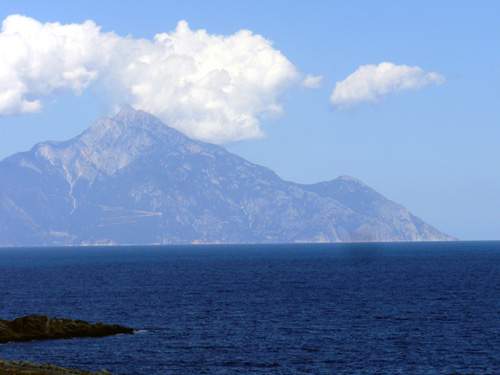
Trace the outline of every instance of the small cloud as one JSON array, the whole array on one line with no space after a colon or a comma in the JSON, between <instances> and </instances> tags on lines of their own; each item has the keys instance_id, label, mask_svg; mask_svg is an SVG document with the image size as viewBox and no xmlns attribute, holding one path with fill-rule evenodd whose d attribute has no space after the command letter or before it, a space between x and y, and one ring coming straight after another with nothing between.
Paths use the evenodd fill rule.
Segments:
<instances>
[{"instance_id":1,"label":"small cloud","mask_svg":"<svg viewBox=\"0 0 500 375\"><path fill-rule=\"evenodd\" d=\"M375 102L384 96L394 93L407 90L414 90L435 84L441 84L446 80L443 76L434 72L427 72L417 66L399 65L389 62L383 62L377 65L362 65L345 79L336 83L335 88L332 93L330 99L333 105L340 108L347 107L364 102Z\"/></svg>"},{"instance_id":2,"label":"small cloud","mask_svg":"<svg viewBox=\"0 0 500 375\"><path fill-rule=\"evenodd\" d=\"M306 75L306 76L302 82L302 85L307 88L314 89L319 88L321 85L323 80L323 76L319 75Z\"/></svg>"}]
</instances>

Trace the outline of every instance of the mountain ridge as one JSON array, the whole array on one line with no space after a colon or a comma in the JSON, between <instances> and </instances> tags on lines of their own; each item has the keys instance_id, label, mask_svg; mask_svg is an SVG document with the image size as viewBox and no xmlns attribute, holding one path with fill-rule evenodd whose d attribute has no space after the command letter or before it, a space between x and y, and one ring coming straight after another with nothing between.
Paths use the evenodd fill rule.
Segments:
<instances>
[{"instance_id":1,"label":"mountain ridge","mask_svg":"<svg viewBox=\"0 0 500 375\"><path fill-rule=\"evenodd\" d=\"M300 184L283 180L270 169L257 165L229 152L220 146L194 140L167 126L150 114L126 106L114 116L99 120L79 135L67 141L38 143L29 151L16 154L0 161L0 177L4 183L0 187L0 246L132 244L306 242L446 240L452 239L413 215L402 206L389 200L357 179L347 176L313 184Z\"/></svg>"}]
</instances>

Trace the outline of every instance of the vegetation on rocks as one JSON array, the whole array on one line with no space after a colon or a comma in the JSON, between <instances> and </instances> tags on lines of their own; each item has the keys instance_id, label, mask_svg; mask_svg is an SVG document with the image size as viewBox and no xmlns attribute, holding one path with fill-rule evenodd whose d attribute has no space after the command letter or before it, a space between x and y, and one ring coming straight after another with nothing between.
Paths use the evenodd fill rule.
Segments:
<instances>
[{"instance_id":1,"label":"vegetation on rocks","mask_svg":"<svg viewBox=\"0 0 500 375\"><path fill-rule=\"evenodd\" d=\"M110 375L110 373L104 370L96 373L62 368L56 366L45 364L35 364L27 362L13 361L6 361L0 360L0 374L5 375Z\"/></svg>"}]
</instances>

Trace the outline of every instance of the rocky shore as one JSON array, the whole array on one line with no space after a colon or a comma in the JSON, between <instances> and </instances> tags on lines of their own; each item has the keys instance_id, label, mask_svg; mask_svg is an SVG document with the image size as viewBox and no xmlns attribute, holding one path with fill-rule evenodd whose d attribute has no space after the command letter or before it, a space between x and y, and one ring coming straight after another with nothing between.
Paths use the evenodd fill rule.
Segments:
<instances>
[{"instance_id":1,"label":"rocky shore","mask_svg":"<svg viewBox=\"0 0 500 375\"><path fill-rule=\"evenodd\" d=\"M99 323L94 324L79 320L52 318L41 315L31 315L11 320L0 320L0 343L19 342L38 340L64 339L92 337L102 337L119 334L133 334L134 330L124 326ZM68 369L46 364L35 364L27 362L17 361L6 361L0 360L0 375L7 375L109 375L109 372L103 371L95 373L76 370Z\"/></svg>"},{"instance_id":2,"label":"rocky shore","mask_svg":"<svg viewBox=\"0 0 500 375\"><path fill-rule=\"evenodd\" d=\"M94 324L79 320L52 318L41 315L31 315L11 320L0 320L0 343L29 341L36 340L65 339L91 337L102 337L119 334L132 334L134 330L124 326L99 323Z\"/></svg>"},{"instance_id":3,"label":"rocky shore","mask_svg":"<svg viewBox=\"0 0 500 375\"><path fill-rule=\"evenodd\" d=\"M110 373L106 371L94 372L88 372L63 368L51 365L43 364L35 364L27 362L13 361L4 361L0 360L0 374L5 375L110 375Z\"/></svg>"}]
</instances>

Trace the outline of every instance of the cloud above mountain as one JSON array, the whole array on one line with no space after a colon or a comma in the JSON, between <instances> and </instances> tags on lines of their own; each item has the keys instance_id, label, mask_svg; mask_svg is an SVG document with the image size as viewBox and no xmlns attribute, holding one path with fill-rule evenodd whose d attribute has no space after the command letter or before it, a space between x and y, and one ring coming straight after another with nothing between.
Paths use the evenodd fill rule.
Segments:
<instances>
[{"instance_id":1,"label":"cloud above mountain","mask_svg":"<svg viewBox=\"0 0 500 375\"><path fill-rule=\"evenodd\" d=\"M104 32L92 20L77 24L42 23L32 18L13 14L4 20L0 34L0 116L40 111L45 98L69 91L79 94L92 85L100 85L115 104L129 103L135 108L147 111L159 117L171 126L195 138L217 143L258 137L262 135L261 118L282 112L279 96L288 86L300 83L301 75L293 64L265 38L245 29L228 36L210 34L204 30L192 30L185 21L180 21L174 31L158 34L151 40L120 36L112 32ZM321 80L311 76L303 84L308 87L316 87Z\"/></svg>"},{"instance_id":2,"label":"cloud above mountain","mask_svg":"<svg viewBox=\"0 0 500 375\"><path fill-rule=\"evenodd\" d=\"M430 85L443 83L445 79L442 75L434 72L427 72L417 66L399 65L389 62L383 62L377 65L362 65L346 78L344 80L337 82L330 98L333 105L340 108L345 108L363 102L375 102L387 95L402 91L419 89Z\"/></svg>"}]
</instances>

